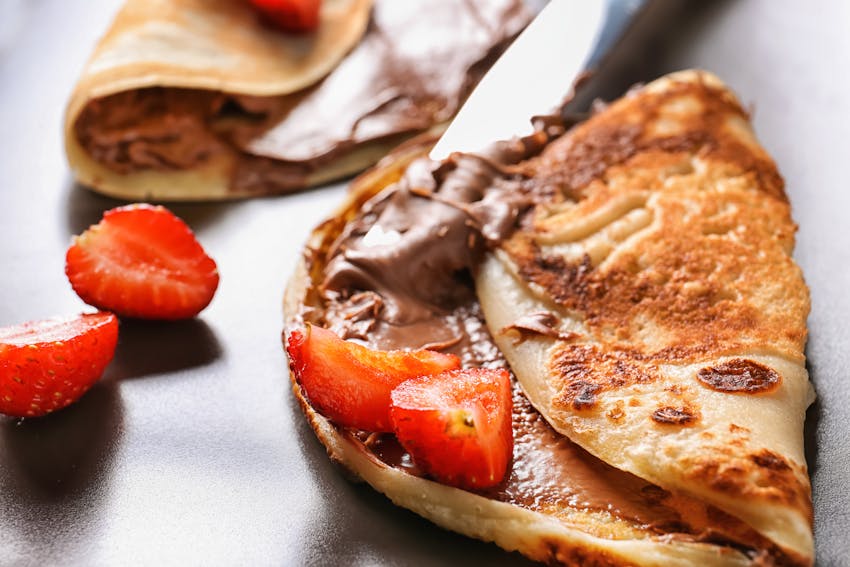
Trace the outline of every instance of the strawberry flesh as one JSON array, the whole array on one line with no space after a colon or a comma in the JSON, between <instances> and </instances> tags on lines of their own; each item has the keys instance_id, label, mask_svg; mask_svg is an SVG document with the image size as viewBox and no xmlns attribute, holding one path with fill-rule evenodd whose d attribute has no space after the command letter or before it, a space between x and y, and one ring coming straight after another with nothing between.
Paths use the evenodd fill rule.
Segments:
<instances>
[{"instance_id":1,"label":"strawberry flesh","mask_svg":"<svg viewBox=\"0 0 850 567\"><path fill-rule=\"evenodd\" d=\"M510 378L507 370L465 369L445 372L434 376L424 376L404 382L392 391L390 412L393 428L400 443L411 456L418 467L441 483L465 489L486 489L502 483L513 453L512 406Z\"/></svg>"},{"instance_id":2,"label":"strawberry flesh","mask_svg":"<svg viewBox=\"0 0 850 567\"><path fill-rule=\"evenodd\" d=\"M187 225L164 207L136 204L105 211L102 221L75 238L66 255L66 273L73 288L83 301L100 309L111 311L121 316L149 319L177 320L195 316L210 303L218 286L219 276L215 262L208 256Z\"/></svg>"},{"instance_id":3,"label":"strawberry flesh","mask_svg":"<svg viewBox=\"0 0 850 567\"><path fill-rule=\"evenodd\" d=\"M118 320L112 313L95 313L66 318L37 321L0 329L0 412L14 417L29 417L40 416L63 408L80 398L99 378L114 355L118 334Z\"/></svg>"},{"instance_id":4,"label":"strawberry flesh","mask_svg":"<svg viewBox=\"0 0 850 567\"><path fill-rule=\"evenodd\" d=\"M252 5L259 10L265 20L273 26L283 31L299 33L315 31L319 26L321 1L317 0L250 0Z\"/></svg>"},{"instance_id":5,"label":"strawberry flesh","mask_svg":"<svg viewBox=\"0 0 850 567\"><path fill-rule=\"evenodd\" d=\"M340 338L330 330L308 324L305 331L295 330L290 334L287 347L291 369L311 405L323 415L341 426L376 432L391 432L389 412L391 391L403 381L423 375L434 374L460 367L459 359L452 355L427 350L407 351L376 351Z\"/></svg>"}]
</instances>

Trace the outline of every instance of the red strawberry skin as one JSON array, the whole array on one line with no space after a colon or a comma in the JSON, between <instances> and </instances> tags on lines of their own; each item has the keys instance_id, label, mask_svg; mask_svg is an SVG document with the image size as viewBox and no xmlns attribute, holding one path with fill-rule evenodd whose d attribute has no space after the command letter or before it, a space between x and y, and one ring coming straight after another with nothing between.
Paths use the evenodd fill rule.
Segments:
<instances>
[{"instance_id":1,"label":"red strawberry skin","mask_svg":"<svg viewBox=\"0 0 850 567\"><path fill-rule=\"evenodd\" d=\"M116 348L118 333L118 320L112 313L100 313L32 322L0 329L0 412L14 417L30 417L41 416L65 407L78 399L99 379L108 363L112 360Z\"/></svg>"},{"instance_id":2,"label":"red strawberry skin","mask_svg":"<svg viewBox=\"0 0 850 567\"><path fill-rule=\"evenodd\" d=\"M314 31L319 26L321 0L250 0L251 4L255 6L269 23L281 30L298 33Z\"/></svg>"},{"instance_id":3,"label":"red strawberry skin","mask_svg":"<svg viewBox=\"0 0 850 567\"><path fill-rule=\"evenodd\" d=\"M148 319L176 320L194 317L210 303L218 286L219 276L216 264L206 253L188 226L164 207L144 204L134 204L106 211L100 222L75 238L66 255L66 274L74 290L83 301L100 309L114 312L120 316Z\"/></svg>"},{"instance_id":4,"label":"red strawberry skin","mask_svg":"<svg viewBox=\"0 0 850 567\"><path fill-rule=\"evenodd\" d=\"M405 380L427 374L434 374L459 367L460 361L456 356L427 350L411 351L377 351L342 339L330 330L308 324L305 331L295 330L290 334L287 347L291 369L311 405L323 415L339 425L368 431L387 432L391 430L389 412L391 390Z\"/></svg>"},{"instance_id":5,"label":"red strawberry skin","mask_svg":"<svg viewBox=\"0 0 850 567\"><path fill-rule=\"evenodd\" d=\"M489 488L499 484L506 474L513 450L511 379L506 370L466 369L449 371L435 376L425 376L404 382L391 392L391 416L393 428L400 443L411 455L417 466L441 483L469 490Z\"/></svg>"}]
</instances>

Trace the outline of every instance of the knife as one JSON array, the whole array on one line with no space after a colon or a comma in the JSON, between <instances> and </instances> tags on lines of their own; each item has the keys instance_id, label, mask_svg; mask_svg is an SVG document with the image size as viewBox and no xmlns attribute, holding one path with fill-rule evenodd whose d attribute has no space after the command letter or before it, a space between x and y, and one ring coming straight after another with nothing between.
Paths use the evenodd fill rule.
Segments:
<instances>
[{"instance_id":1,"label":"knife","mask_svg":"<svg viewBox=\"0 0 850 567\"><path fill-rule=\"evenodd\" d=\"M431 159L442 160L457 151L479 151L495 141L505 140L533 133L532 117L550 112L558 107L573 89L577 80L597 67L605 56L618 41L648 0L551 0L498 60L473 91L430 154Z\"/></svg>"}]
</instances>

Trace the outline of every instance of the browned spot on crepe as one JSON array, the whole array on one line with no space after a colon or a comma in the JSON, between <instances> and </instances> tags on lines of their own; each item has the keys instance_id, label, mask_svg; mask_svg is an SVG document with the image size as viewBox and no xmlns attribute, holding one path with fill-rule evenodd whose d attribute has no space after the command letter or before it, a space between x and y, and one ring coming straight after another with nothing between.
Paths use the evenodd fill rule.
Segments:
<instances>
[{"instance_id":1,"label":"browned spot on crepe","mask_svg":"<svg viewBox=\"0 0 850 567\"><path fill-rule=\"evenodd\" d=\"M653 420L660 424L673 425L692 425L698 420L698 416L694 410L688 407L676 407L664 406L655 410L651 416Z\"/></svg>"},{"instance_id":2,"label":"browned spot on crepe","mask_svg":"<svg viewBox=\"0 0 850 567\"><path fill-rule=\"evenodd\" d=\"M571 407L576 410L589 409L596 405L598 395L603 391L617 389L632 384L646 382L652 379L642 363L627 351L612 351L606 352L593 345L579 344L563 344L558 346L551 363L553 375L557 376L559 382L557 390L561 392L553 401L554 407Z\"/></svg>"},{"instance_id":3,"label":"browned spot on crepe","mask_svg":"<svg viewBox=\"0 0 850 567\"><path fill-rule=\"evenodd\" d=\"M715 390L733 393L761 393L771 391L777 388L781 380L780 375L772 369L751 360L741 359L734 359L721 364L700 369L696 376L699 382Z\"/></svg>"},{"instance_id":4,"label":"browned spot on crepe","mask_svg":"<svg viewBox=\"0 0 850 567\"><path fill-rule=\"evenodd\" d=\"M790 470L791 467L788 465L784 458L766 449L758 453L752 455L751 458L758 466L771 470L780 471Z\"/></svg>"}]
</instances>

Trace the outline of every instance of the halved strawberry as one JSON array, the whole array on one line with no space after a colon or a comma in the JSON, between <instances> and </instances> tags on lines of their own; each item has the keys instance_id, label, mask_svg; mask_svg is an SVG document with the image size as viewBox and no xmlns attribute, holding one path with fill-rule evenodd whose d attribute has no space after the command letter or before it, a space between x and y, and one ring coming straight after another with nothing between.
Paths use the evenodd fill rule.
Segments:
<instances>
[{"instance_id":1,"label":"halved strawberry","mask_svg":"<svg viewBox=\"0 0 850 567\"><path fill-rule=\"evenodd\" d=\"M386 432L391 430L389 412L391 390L405 380L427 374L434 374L459 367L460 363L456 356L427 350L409 351L378 351L341 339L332 331L308 324L306 331L295 330L290 334L287 348L293 373L313 407L326 417L340 425L369 431Z\"/></svg>"},{"instance_id":2,"label":"halved strawberry","mask_svg":"<svg viewBox=\"0 0 850 567\"><path fill-rule=\"evenodd\" d=\"M276 27L284 31L295 32L307 32L315 30L319 26L321 1L317 0L250 0L251 4L259 10L267 21Z\"/></svg>"},{"instance_id":3,"label":"halved strawberry","mask_svg":"<svg viewBox=\"0 0 850 567\"><path fill-rule=\"evenodd\" d=\"M404 382L392 391L390 412L394 431L400 443L412 456L414 463L441 483L467 489L482 489L498 485L505 476L513 451L511 380L507 371L487 369L451 370L436 376L424 376Z\"/></svg>"},{"instance_id":4,"label":"halved strawberry","mask_svg":"<svg viewBox=\"0 0 850 567\"><path fill-rule=\"evenodd\" d=\"M80 398L99 378L113 357L118 337L118 320L112 313L96 313L26 323L0 329L0 413L18 417L40 416L65 407Z\"/></svg>"},{"instance_id":5,"label":"halved strawberry","mask_svg":"<svg viewBox=\"0 0 850 567\"><path fill-rule=\"evenodd\" d=\"M134 204L105 211L102 221L75 238L66 255L66 273L73 288L83 301L98 308L129 317L173 320L193 317L209 304L217 288L219 279L216 263L207 255L188 226L164 207L145 204Z\"/></svg>"}]
</instances>

